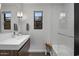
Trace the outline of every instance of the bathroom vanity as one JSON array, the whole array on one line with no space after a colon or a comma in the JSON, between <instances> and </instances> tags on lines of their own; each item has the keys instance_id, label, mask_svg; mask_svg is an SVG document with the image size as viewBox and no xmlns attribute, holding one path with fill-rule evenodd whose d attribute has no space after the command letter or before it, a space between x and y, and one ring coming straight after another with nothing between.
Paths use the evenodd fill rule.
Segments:
<instances>
[{"instance_id":1,"label":"bathroom vanity","mask_svg":"<svg viewBox=\"0 0 79 59\"><path fill-rule=\"evenodd\" d=\"M28 50L30 46L30 35L20 35L13 37L10 36L6 34L7 35L5 36L5 34L1 34L0 33L1 38L0 39L0 56L23 56L27 55L25 56L29 55L28 52ZM3 36L4 35L5 37L1 37ZM1 35L2 35L2 36L1 36Z\"/></svg>"}]
</instances>

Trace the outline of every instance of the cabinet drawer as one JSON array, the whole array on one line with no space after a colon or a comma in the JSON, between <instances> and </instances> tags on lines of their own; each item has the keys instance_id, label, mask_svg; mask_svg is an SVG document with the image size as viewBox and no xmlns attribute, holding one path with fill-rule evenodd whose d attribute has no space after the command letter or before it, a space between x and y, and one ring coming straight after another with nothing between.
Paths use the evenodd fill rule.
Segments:
<instances>
[{"instance_id":1,"label":"cabinet drawer","mask_svg":"<svg viewBox=\"0 0 79 59\"><path fill-rule=\"evenodd\" d=\"M7 56L11 55L11 52L9 51L0 51L0 56Z\"/></svg>"},{"instance_id":2,"label":"cabinet drawer","mask_svg":"<svg viewBox=\"0 0 79 59\"><path fill-rule=\"evenodd\" d=\"M18 56L29 56L29 52L21 51L19 53L18 51Z\"/></svg>"},{"instance_id":3,"label":"cabinet drawer","mask_svg":"<svg viewBox=\"0 0 79 59\"><path fill-rule=\"evenodd\" d=\"M28 40L27 41L21 48L18 53L19 56L28 56L29 55L28 51L30 46L30 39Z\"/></svg>"},{"instance_id":4,"label":"cabinet drawer","mask_svg":"<svg viewBox=\"0 0 79 59\"><path fill-rule=\"evenodd\" d=\"M28 39L24 45L20 48L19 52L22 51L28 52L27 51L29 50L30 44L30 39Z\"/></svg>"},{"instance_id":5,"label":"cabinet drawer","mask_svg":"<svg viewBox=\"0 0 79 59\"><path fill-rule=\"evenodd\" d=\"M0 50L0 56L13 56L17 55L17 51L13 50Z\"/></svg>"},{"instance_id":6,"label":"cabinet drawer","mask_svg":"<svg viewBox=\"0 0 79 59\"><path fill-rule=\"evenodd\" d=\"M22 47L18 50L0 50L0 56L25 56L29 55L28 50L30 46L30 39L28 39Z\"/></svg>"}]
</instances>

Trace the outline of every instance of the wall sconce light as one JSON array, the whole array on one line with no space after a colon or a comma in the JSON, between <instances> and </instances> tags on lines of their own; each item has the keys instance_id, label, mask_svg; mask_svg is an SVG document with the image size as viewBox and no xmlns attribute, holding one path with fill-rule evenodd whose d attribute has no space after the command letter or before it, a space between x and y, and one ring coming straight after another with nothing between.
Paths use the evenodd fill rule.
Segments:
<instances>
[{"instance_id":1,"label":"wall sconce light","mask_svg":"<svg viewBox=\"0 0 79 59\"><path fill-rule=\"evenodd\" d=\"M23 12L22 13L21 11L20 16L23 17Z\"/></svg>"},{"instance_id":2,"label":"wall sconce light","mask_svg":"<svg viewBox=\"0 0 79 59\"><path fill-rule=\"evenodd\" d=\"M66 17L66 13L62 12L61 11L59 18L62 19L65 17Z\"/></svg>"},{"instance_id":3,"label":"wall sconce light","mask_svg":"<svg viewBox=\"0 0 79 59\"><path fill-rule=\"evenodd\" d=\"M18 18L22 18L23 16L23 12L17 12L17 16Z\"/></svg>"}]
</instances>

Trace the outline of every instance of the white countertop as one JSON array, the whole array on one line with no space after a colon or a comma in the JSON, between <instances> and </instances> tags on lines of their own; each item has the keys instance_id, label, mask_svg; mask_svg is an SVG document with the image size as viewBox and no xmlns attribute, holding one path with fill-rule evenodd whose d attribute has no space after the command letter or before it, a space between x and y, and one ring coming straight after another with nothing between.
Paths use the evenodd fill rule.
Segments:
<instances>
[{"instance_id":1,"label":"white countertop","mask_svg":"<svg viewBox=\"0 0 79 59\"><path fill-rule=\"evenodd\" d=\"M23 45L30 37L30 35L18 35L20 36L16 36L12 38L13 37L5 37L5 36L1 38L0 39L0 50L19 50ZM1 35L1 34L0 33L0 35Z\"/></svg>"}]
</instances>

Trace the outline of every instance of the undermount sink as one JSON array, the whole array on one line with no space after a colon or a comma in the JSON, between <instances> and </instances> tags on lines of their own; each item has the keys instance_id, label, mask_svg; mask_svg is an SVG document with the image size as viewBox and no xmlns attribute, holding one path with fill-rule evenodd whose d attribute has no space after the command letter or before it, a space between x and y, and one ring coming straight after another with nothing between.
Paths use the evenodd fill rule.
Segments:
<instances>
[{"instance_id":1,"label":"undermount sink","mask_svg":"<svg viewBox=\"0 0 79 59\"><path fill-rule=\"evenodd\" d=\"M30 35L14 35L14 36L13 38L11 33L3 33L1 34L0 35L0 39L1 37L0 42L0 50L6 50L4 49L9 50L18 50L30 37Z\"/></svg>"}]
</instances>

